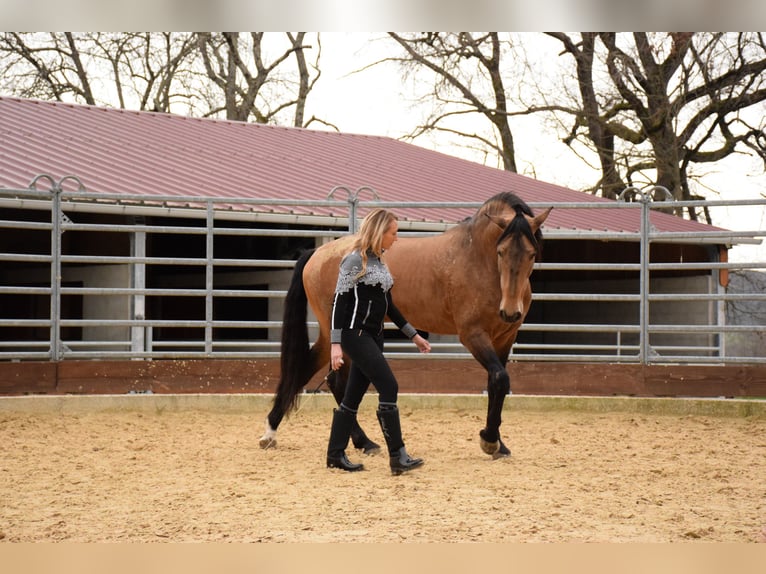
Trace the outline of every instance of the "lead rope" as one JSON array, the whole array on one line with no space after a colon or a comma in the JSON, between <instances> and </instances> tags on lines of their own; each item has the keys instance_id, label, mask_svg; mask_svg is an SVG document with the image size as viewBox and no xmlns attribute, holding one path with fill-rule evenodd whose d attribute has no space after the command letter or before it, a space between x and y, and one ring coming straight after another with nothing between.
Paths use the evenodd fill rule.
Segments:
<instances>
[{"instance_id":1,"label":"lead rope","mask_svg":"<svg viewBox=\"0 0 766 574\"><path fill-rule=\"evenodd\" d=\"M319 390L328 380L329 375L332 371L331 368L314 390L309 393L311 400L317 394ZM303 408L304 404L304 400L301 400L298 406L295 411L296 416ZM308 393L303 393L306 394Z\"/></svg>"}]
</instances>

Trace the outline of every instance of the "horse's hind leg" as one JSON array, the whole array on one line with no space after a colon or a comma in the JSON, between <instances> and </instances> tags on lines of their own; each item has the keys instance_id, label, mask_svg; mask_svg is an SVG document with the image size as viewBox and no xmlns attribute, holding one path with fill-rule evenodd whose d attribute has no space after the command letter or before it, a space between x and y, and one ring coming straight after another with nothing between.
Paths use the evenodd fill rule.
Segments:
<instances>
[{"instance_id":1,"label":"horse's hind leg","mask_svg":"<svg viewBox=\"0 0 766 574\"><path fill-rule=\"evenodd\" d=\"M380 451L381 447L369 438L361 427L355 418L352 428L351 439L355 448L360 449L367 455L376 454ZM338 405L340 404L344 395L349 369L348 365L343 365L339 371L332 371L328 374L327 381L329 387Z\"/></svg>"},{"instance_id":2,"label":"horse's hind leg","mask_svg":"<svg viewBox=\"0 0 766 574\"><path fill-rule=\"evenodd\" d=\"M275 448L277 445L276 435L278 427L290 409L296 405L295 400L299 392L327 361L329 353L329 346L325 338L320 335L319 339L310 349L307 357L303 359L299 357L293 362L299 364L300 368L292 370L288 379L283 371L280 375L280 380L274 402L266 420L265 431L258 442L262 449Z\"/></svg>"},{"instance_id":3,"label":"horse's hind leg","mask_svg":"<svg viewBox=\"0 0 766 574\"><path fill-rule=\"evenodd\" d=\"M261 449L277 448L277 441L276 437L277 433L277 429L286 414L281 405L277 401L273 405L266 418L264 434L259 438L259 445Z\"/></svg>"},{"instance_id":4,"label":"horse's hind leg","mask_svg":"<svg viewBox=\"0 0 766 574\"><path fill-rule=\"evenodd\" d=\"M276 435L278 427L284 417L285 413L279 405L275 403L267 416L264 433L259 440L259 444L262 449L275 448L277 445Z\"/></svg>"}]
</instances>

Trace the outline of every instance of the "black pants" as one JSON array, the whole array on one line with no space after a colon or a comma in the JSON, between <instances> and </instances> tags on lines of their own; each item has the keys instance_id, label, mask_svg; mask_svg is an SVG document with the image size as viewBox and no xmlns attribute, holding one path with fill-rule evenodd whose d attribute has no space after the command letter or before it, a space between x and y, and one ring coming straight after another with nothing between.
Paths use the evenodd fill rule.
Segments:
<instances>
[{"instance_id":1,"label":"black pants","mask_svg":"<svg viewBox=\"0 0 766 574\"><path fill-rule=\"evenodd\" d=\"M345 409L355 413L358 409L361 402L370 384L374 386L379 395L379 403L381 407L390 407L396 405L398 394L398 383L383 354L384 339L382 334L378 336L363 330L343 330L341 336L341 346L352 362L344 396L341 404Z\"/></svg>"}]
</instances>

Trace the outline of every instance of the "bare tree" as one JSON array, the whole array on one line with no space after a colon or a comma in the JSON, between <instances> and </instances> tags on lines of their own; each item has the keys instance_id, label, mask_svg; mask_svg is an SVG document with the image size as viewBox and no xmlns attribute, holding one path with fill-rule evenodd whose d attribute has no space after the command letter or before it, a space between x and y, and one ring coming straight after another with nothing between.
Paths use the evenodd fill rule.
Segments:
<instances>
[{"instance_id":1,"label":"bare tree","mask_svg":"<svg viewBox=\"0 0 766 574\"><path fill-rule=\"evenodd\" d=\"M308 96L320 76L319 64L321 45L317 34L313 60L309 63L306 54L313 46L305 44L306 32L285 33L287 44L281 49L276 49L276 55L270 57L264 32L255 32L245 35L235 32L197 34L197 44L207 76L224 98L211 100L208 115L214 116L223 113L227 119L245 121L252 117L258 123L288 123L281 119L287 110L293 110L290 123L296 127L304 127L317 119L304 120L305 108ZM288 67L292 63L296 68Z\"/></svg>"},{"instance_id":2,"label":"bare tree","mask_svg":"<svg viewBox=\"0 0 766 574\"><path fill-rule=\"evenodd\" d=\"M513 133L510 126L506 86L504 82L503 69L509 67L503 59L510 45L508 41L502 41L499 33L493 32L477 35L468 32L450 33L433 32L403 35L392 32L388 35L404 49L405 55L400 57L392 56L382 61L397 61L410 73L419 73L427 69L432 75L433 79L428 96L429 102L433 109L426 122L417 126L409 136L413 138L434 131L453 134L476 143L482 148L492 150L500 159L505 170L517 172ZM471 130L463 119L478 113L490 122L494 130L495 140L481 131Z\"/></svg>"},{"instance_id":3,"label":"bare tree","mask_svg":"<svg viewBox=\"0 0 766 574\"><path fill-rule=\"evenodd\" d=\"M639 180L665 187L679 200L697 198L690 185L694 166L718 161L731 154L749 150L766 161L763 112L752 114L755 119L748 119L748 113L766 101L766 47L763 34L678 33L656 34L638 32L633 34L583 33L578 37L560 33L548 34L561 42L565 53L574 58L581 100L576 106L569 102L533 109L569 113L574 120L566 143L578 140L587 144L599 156L602 174L598 187L605 197L614 197L619 190ZM688 215L696 219L693 209Z\"/></svg>"},{"instance_id":4,"label":"bare tree","mask_svg":"<svg viewBox=\"0 0 766 574\"><path fill-rule=\"evenodd\" d=\"M317 33L314 45L306 44L306 32L270 35L267 41L265 33L238 34L184 33L0 33L0 86L3 92L29 98L74 102L162 112L176 112L194 116L222 116L234 120L284 124L305 127L319 118L305 119L306 102L320 75L319 64L321 45ZM276 38L286 39L287 45L280 45Z\"/></svg>"},{"instance_id":5,"label":"bare tree","mask_svg":"<svg viewBox=\"0 0 766 574\"><path fill-rule=\"evenodd\" d=\"M590 164L595 156L600 176L589 191L613 198L629 185L654 185L666 187L678 200L699 198L704 167L737 153L755 154L766 162L766 147L764 103L766 96L766 46L763 33L631 33L527 34L511 40L496 33L475 34L463 33L388 34L405 52L375 63L398 61L407 77L428 87L420 92L420 104L432 107L427 120L410 132L410 138L437 131L460 136L468 148L476 145L496 155L506 170L517 171L512 126L513 117L540 113L560 127L561 139ZM563 48L560 69L552 75L549 59L543 67L532 63L530 58L518 53L527 46L538 46L544 37L554 38ZM489 121L496 139L486 135L486 122L460 122L456 120L478 115ZM690 208L688 215L696 220L698 214Z\"/></svg>"},{"instance_id":6,"label":"bare tree","mask_svg":"<svg viewBox=\"0 0 766 574\"><path fill-rule=\"evenodd\" d=\"M18 33L7 32L0 34L0 56L2 56L2 88L7 93L13 93L24 97L62 101L70 94L76 99L89 104L96 103L82 59L79 44L72 33Z\"/></svg>"},{"instance_id":7,"label":"bare tree","mask_svg":"<svg viewBox=\"0 0 766 574\"><path fill-rule=\"evenodd\" d=\"M92 37L93 48L92 53L94 60L103 62L110 70L110 79L120 108L131 108L131 102L137 102L138 109L170 113L173 104L183 104L187 110L194 108L193 92L186 88L193 76L192 63L196 45L193 34L168 32L156 33L141 33L107 34L99 33Z\"/></svg>"},{"instance_id":8,"label":"bare tree","mask_svg":"<svg viewBox=\"0 0 766 574\"><path fill-rule=\"evenodd\" d=\"M575 104L568 106L563 102L539 108L551 111L564 111L575 117L570 133L563 140L570 146L581 130L585 130L588 139L597 154L602 175L601 179L593 189L599 189L604 197L614 198L628 186L620 173L615 150L615 135L610 124L611 115L601 114L602 102L614 99L597 92L599 88L594 77L594 70L596 53L595 46L598 34L594 33L581 33L579 42L575 42L568 35L561 33L549 33L553 37L558 39L565 45L565 51L574 58L576 79L580 97L579 106ZM618 105L608 111L614 113L620 109ZM546 94L546 99L553 96Z\"/></svg>"},{"instance_id":9,"label":"bare tree","mask_svg":"<svg viewBox=\"0 0 766 574\"><path fill-rule=\"evenodd\" d=\"M68 100L93 105L109 105L113 107L170 112L173 102L182 102L191 107L191 93L184 89L182 77L191 75L190 66L195 45L191 34L175 33L89 33L77 34L67 33L3 33L0 37L0 58L5 83L3 91L25 97L63 101Z\"/></svg>"}]
</instances>

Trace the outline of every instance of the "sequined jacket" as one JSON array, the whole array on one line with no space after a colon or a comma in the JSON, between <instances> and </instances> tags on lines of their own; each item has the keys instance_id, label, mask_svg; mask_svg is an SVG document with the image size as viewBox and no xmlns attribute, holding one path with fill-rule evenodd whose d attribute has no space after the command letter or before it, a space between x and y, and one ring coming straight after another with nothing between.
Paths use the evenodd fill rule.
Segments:
<instances>
[{"instance_id":1,"label":"sequined jacket","mask_svg":"<svg viewBox=\"0 0 766 574\"><path fill-rule=\"evenodd\" d=\"M403 316L392 300L391 291L394 281L386 265L373 252L368 252L367 266L365 274L356 279L362 268L362 259L358 250L346 255L341 262L334 298L331 329L331 343L341 343L341 331L345 329L361 329L376 335L382 334L385 319L387 315L405 335L411 339L418 332Z\"/></svg>"}]
</instances>

